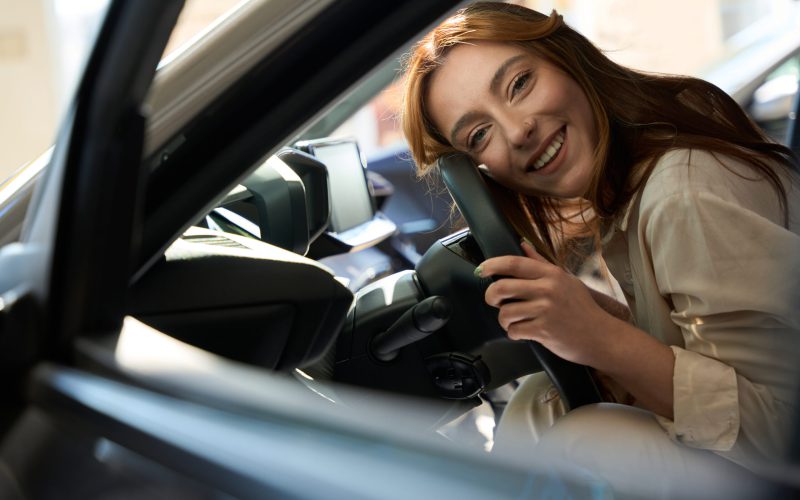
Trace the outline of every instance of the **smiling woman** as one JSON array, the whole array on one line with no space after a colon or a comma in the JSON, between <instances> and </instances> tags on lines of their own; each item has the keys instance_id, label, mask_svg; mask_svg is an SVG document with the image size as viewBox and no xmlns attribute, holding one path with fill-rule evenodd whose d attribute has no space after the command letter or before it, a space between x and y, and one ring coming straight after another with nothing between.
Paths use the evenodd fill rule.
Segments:
<instances>
[{"instance_id":1,"label":"smiling woman","mask_svg":"<svg viewBox=\"0 0 800 500\"><path fill-rule=\"evenodd\" d=\"M452 152L464 152L481 165L496 199L517 231L531 242L522 244L526 257L497 257L482 262L475 273L496 280L486 291L486 303L499 309L499 322L510 338L537 341L560 357L593 368L613 405L585 408L563 417L564 407L544 376L532 375L512 401L501 423L498 445L503 441L503 429L521 425L532 439L506 439L510 444L542 447L593 467L606 467L612 479L624 481L632 469L648 476L693 469L697 460L724 463L708 451L750 468L782 457L795 406L800 348L800 278L800 200L796 157L785 147L770 141L723 91L704 81L686 77L644 74L615 64L553 12L550 17L509 3L475 3L449 18L418 43L408 61L403 127L421 174L431 173L437 159ZM595 244L622 289L634 318L631 324L610 313L609 300L592 294L568 269L587 239Z\"/></svg>"},{"instance_id":2,"label":"smiling woman","mask_svg":"<svg viewBox=\"0 0 800 500\"><path fill-rule=\"evenodd\" d=\"M574 80L554 65L522 48L511 45L481 42L453 48L447 58L447 63L432 75L426 96L430 116L436 129L448 131L449 142L459 149L469 152L479 163L487 165L491 177L501 185L528 195L546 195L567 198L585 195L590 181L593 153L597 143L597 135L590 105L584 93ZM570 165L570 169L561 169L564 164Z\"/></svg>"}]
</instances>

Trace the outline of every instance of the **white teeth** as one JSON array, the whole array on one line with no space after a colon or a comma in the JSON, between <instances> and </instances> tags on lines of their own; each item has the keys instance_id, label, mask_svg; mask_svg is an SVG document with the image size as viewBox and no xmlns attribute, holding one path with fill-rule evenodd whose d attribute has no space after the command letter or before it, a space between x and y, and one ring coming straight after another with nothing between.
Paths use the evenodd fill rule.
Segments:
<instances>
[{"instance_id":1,"label":"white teeth","mask_svg":"<svg viewBox=\"0 0 800 500\"><path fill-rule=\"evenodd\" d=\"M560 131L545 151L534 163L534 169L538 170L551 161L557 154L560 150L564 142L564 132Z\"/></svg>"}]
</instances>

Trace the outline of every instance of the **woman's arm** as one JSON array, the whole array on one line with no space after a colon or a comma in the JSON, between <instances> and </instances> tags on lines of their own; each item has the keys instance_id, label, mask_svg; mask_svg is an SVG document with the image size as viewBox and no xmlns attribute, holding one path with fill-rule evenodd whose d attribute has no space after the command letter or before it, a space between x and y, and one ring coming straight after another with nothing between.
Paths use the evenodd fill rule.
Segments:
<instances>
[{"instance_id":1,"label":"woman's arm","mask_svg":"<svg viewBox=\"0 0 800 500\"><path fill-rule=\"evenodd\" d=\"M642 259L639 265L643 307L654 311L659 301L669 309L668 317L656 318L651 324L679 328L683 342L671 347L676 360L673 376L674 419L659 422L675 440L690 446L723 452L731 459L744 464L752 459L778 459L789 441L800 371L797 361L800 357L800 234L797 184L789 191L790 227L786 227L774 191L765 180L756 181L748 170L728 172L728 168L740 168L726 158L716 160L696 151L691 155L692 170L679 164L663 171L645 187L635 228L638 238L636 253ZM726 168L720 167L718 161L725 161Z\"/></svg>"},{"instance_id":2,"label":"woman's arm","mask_svg":"<svg viewBox=\"0 0 800 500\"><path fill-rule=\"evenodd\" d=\"M595 353L591 366L609 377L632 395L636 402L636 406L640 406L668 419L673 419L673 377L675 358L671 349L653 337L629 323L610 316L599 328L607 332L612 341L601 344L602 349Z\"/></svg>"},{"instance_id":3,"label":"woman's arm","mask_svg":"<svg viewBox=\"0 0 800 500\"><path fill-rule=\"evenodd\" d=\"M636 405L636 400L633 394L608 374L599 370L592 369L592 374L596 382L599 386L603 397L605 401L630 405ZM632 323L633 318L630 310L628 306L618 301L614 298L590 287L589 291L593 299L602 309L616 318L622 320L627 323Z\"/></svg>"},{"instance_id":4,"label":"woman's arm","mask_svg":"<svg viewBox=\"0 0 800 500\"><path fill-rule=\"evenodd\" d=\"M624 321L629 322L632 320L632 316L628 307L624 304L609 296L590 287L588 287L590 294L596 303L604 310L613 316Z\"/></svg>"}]
</instances>

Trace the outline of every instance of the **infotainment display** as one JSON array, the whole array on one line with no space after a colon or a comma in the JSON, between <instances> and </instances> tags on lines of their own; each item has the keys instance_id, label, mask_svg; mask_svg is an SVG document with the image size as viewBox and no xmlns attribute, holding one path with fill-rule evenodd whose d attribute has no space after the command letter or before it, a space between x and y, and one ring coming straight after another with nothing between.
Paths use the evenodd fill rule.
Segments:
<instances>
[{"instance_id":1,"label":"infotainment display","mask_svg":"<svg viewBox=\"0 0 800 500\"><path fill-rule=\"evenodd\" d=\"M331 209L331 230L336 233L341 233L372 220L374 215L374 209L367 182L365 170L357 143L350 139L334 139L336 140L316 141L307 144L308 151L326 165L329 175L329 181Z\"/></svg>"}]
</instances>

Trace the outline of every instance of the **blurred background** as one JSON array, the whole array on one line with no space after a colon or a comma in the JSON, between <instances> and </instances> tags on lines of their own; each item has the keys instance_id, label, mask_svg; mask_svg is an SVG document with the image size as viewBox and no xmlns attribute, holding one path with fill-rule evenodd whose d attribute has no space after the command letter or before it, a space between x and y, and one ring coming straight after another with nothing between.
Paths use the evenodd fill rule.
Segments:
<instances>
[{"instance_id":1,"label":"blurred background","mask_svg":"<svg viewBox=\"0 0 800 500\"><path fill-rule=\"evenodd\" d=\"M528 0L515 2L546 12L555 9L572 25L618 62L645 71L690 74L708 79L736 97L743 106L753 108L751 114L763 113L765 128L785 119L786 104L796 92L800 69L800 5L798 0L566 0ZM0 183L48 148L53 141L56 128L71 98L108 0L0 0ZM404 149L396 120L396 110L399 103L399 86L396 82L343 126L338 133L357 137L367 158ZM189 0L167 50L167 54L201 33L237 4L239 0ZM783 130L776 124L775 137L780 141Z\"/></svg>"}]
</instances>

